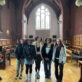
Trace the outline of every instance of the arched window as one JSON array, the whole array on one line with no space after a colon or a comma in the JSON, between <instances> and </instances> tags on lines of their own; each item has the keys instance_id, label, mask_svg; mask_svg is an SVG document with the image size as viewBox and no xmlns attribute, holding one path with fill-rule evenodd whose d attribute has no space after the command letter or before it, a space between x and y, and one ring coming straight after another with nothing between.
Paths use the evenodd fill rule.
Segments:
<instances>
[{"instance_id":1,"label":"arched window","mask_svg":"<svg viewBox=\"0 0 82 82\"><path fill-rule=\"evenodd\" d=\"M45 5L42 5L37 9L36 14L36 30L49 30L50 28L50 13L48 9L48 7L47 9Z\"/></svg>"}]
</instances>

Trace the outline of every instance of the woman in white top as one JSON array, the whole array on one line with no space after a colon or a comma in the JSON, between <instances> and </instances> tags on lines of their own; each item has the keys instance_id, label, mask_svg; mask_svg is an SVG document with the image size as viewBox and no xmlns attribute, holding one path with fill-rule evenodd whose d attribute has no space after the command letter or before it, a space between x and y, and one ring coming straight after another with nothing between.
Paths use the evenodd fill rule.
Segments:
<instances>
[{"instance_id":1,"label":"woman in white top","mask_svg":"<svg viewBox=\"0 0 82 82\"><path fill-rule=\"evenodd\" d=\"M52 40L49 38L47 38L45 44L43 46L42 50L42 54L44 61L44 68L45 74L45 78L50 78L51 76L51 62L53 53L53 49Z\"/></svg>"}]
</instances>

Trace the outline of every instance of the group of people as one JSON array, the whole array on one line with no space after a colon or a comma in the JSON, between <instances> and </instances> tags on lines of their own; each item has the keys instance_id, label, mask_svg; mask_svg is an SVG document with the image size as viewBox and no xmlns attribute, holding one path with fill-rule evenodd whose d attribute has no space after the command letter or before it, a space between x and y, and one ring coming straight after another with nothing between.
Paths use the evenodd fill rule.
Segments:
<instances>
[{"instance_id":1,"label":"group of people","mask_svg":"<svg viewBox=\"0 0 82 82\"><path fill-rule=\"evenodd\" d=\"M36 37L35 41L33 41L29 39L25 40L26 41L20 40L16 47L15 53L16 55L16 79L22 79L22 74L24 66L25 63L26 69L26 80L27 80L31 79L32 71L32 66L34 63L35 61L35 69L36 73L35 75L36 79L39 79L40 77L40 68L41 68L40 66L42 60L44 65L45 78L46 78L50 79L51 77L51 65L52 61L54 62L55 70L55 74L57 82L62 82L63 74L64 63L66 62L66 48L62 41L60 40L62 39L57 39L56 42L52 43L52 39L51 38L47 38L44 43L40 37Z\"/></svg>"}]
</instances>

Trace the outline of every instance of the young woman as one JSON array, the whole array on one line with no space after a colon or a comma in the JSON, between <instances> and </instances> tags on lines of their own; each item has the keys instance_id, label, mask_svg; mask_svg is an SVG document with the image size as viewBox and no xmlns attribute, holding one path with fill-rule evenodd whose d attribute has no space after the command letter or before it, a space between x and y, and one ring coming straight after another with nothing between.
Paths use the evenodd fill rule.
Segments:
<instances>
[{"instance_id":1,"label":"young woman","mask_svg":"<svg viewBox=\"0 0 82 82\"><path fill-rule=\"evenodd\" d=\"M23 48L23 40L20 40L16 47L16 52L15 50L16 58L16 78L14 79L19 79L17 78L22 79L22 74L24 65L24 61Z\"/></svg>"},{"instance_id":2,"label":"young woman","mask_svg":"<svg viewBox=\"0 0 82 82\"><path fill-rule=\"evenodd\" d=\"M25 55L25 59L26 71L26 80L30 80L31 78L32 70L32 66L34 62L34 60L36 53L35 48L32 44L32 42L29 38L29 40L27 40L24 42L24 46L23 53ZM28 76L28 74L29 74L29 75Z\"/></svg>"},{"instance_id":3,"label":"young woman","mask_svg":"<svg viewBox=\"0 0 82 82\"><path fill-rule=\"evenodd\" d=\"M66 47L65 46L60 39L57 39L54 49L53 56L53 60L55 64L55 74L57 82L62 82L63 74L64 63L66 62ZM59 70L58 68L59 66Z\"/></svg>"},{"instance_id":4,"label":"young woman","mask_svg":"<svg viewBox=\"0 0 82 82\"><path fill-rule=\"evenodd\" d=\"M36 75L35 75L38 80L40 77L39 73L40 69L40 66L42 58L41 53L42 45L41 38L37 37L35 42L33 44L35 47L36 51L35 64Z\"/></svg>"},{"instance_id":5,"label":"young woman","mask_svg":"<svg viewBox=\"0 0 82 82\"><path fill-rule=\"evenodd\" d=\"M45 44L43 46L42 50L42 54L44 61L44 68L45 74L45 78L50 78L51 76L51 62L53 53L53 49L52 40L49 38L47 38Z\"/></svg>"}]
</instances>

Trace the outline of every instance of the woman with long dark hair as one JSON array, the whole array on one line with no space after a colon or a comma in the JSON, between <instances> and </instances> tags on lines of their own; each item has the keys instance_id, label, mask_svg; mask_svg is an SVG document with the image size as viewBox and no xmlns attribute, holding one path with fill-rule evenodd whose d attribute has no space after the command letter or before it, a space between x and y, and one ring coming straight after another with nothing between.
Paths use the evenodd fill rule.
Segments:
<instances>
[{"instance_id":1,"label":"woman with long dark hair","mask_svg":"<svg viewBox=\"0 0 82 82\"><path fill-rule=\"evenodd\" d=\"M55 74L57 82L62 82L63 74L64 63L66 62L66 48L64 44L62 43L61 39L57 39L56 43L54 47L53 57L52 60L54 61L55 65ZM59 66L59 70L58 68Z\"/></svg>"},{"instance_id":2,"label":"woman with long dark hair","mask_svg":"<svg viewBox=\"0 0 82 82\"><path fill-rule=\"evenodd\" d=\"M53 53L53 49L52 40L49 38L47 38L44 45L43 44L42 50L42 54L44 61L44 68L45 74L45 78L50 78L51 76L51 62Z\"/></svg>"}]
</instances>

